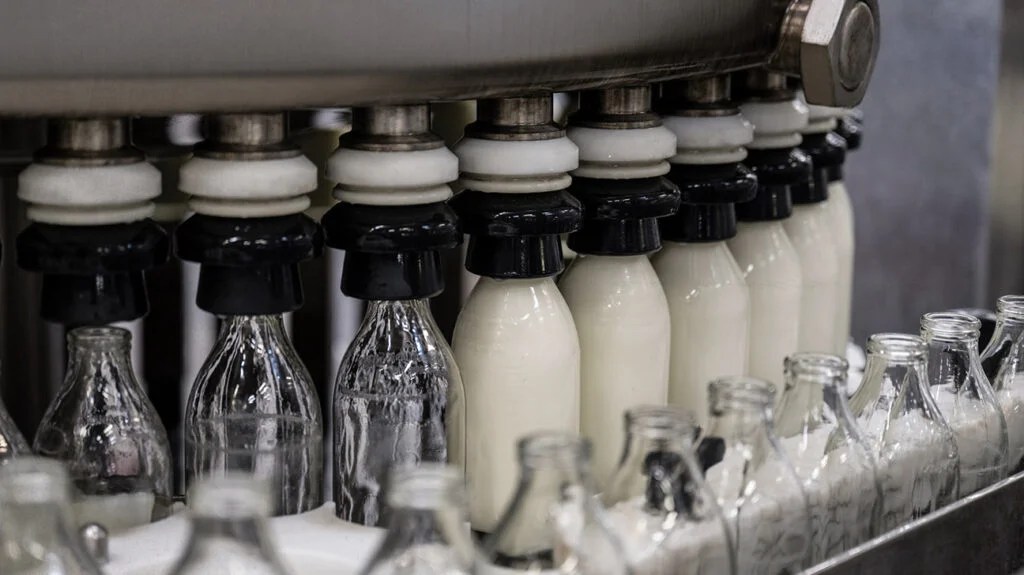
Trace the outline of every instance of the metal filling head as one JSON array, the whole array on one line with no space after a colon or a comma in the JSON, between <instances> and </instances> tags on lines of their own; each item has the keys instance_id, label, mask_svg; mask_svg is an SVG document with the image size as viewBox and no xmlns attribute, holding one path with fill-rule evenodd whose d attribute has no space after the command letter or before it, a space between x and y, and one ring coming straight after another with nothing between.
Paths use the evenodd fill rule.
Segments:
<instances>
[{"instance_id":1,"label":"metal filling head","mask_svg":"<svg viewBox=\"0 0 1024 575\"><path fill-rule=\"evenodd\" d=\"M204 120L204 134L206 139L196 146L196 155L204 158L235 161L248 161L278 159L300 156L301 151L287 140L287 116L281 112L259 112L257 113L230 113L209 115Z\"/></svg>"},{"instance_id":2,"label":"metal filling head","mask_svg":"<svg viewBox=\"0 0 1024 575\"><path fill-rule=\"evenodd\" d=\"M485 99L479 100L477 104L477 121L466 127L466 136L480 139L529 141L554 139L564 137L566 132L553 121L553 102L550 92L516 97Z\"/></svg>"},{"instance_id":3,"label":"metal filling head","mask_svg":"<svg viewBox=\"0 0 1024 575\"><path fill-rule=\"evenodd\" d=\"M725 116L737 114L738 108L731 98L732 88L732 80L730 75L725 74L708 77L667 82L663 85L661 105L665 113L682 116L697 117Z\"/></svg>"},{"instance_id":4,"label":"metal filling head","mask_svg":"<svg viewBox=\"0 0 1024 575\"><path fill-rule=\"evenodd\" d=\"M352 114L352 130L340 137L340 147L370 151L411 151L437 149L444 146L443 140L438 136L430 132L430 111L427 103L413 105L392 105L354 108Z\"/></svg>"},{"instance_id":5,"label":"metal filling head","mask_svg":"<svg viewBox=\"0 0 1024 575\"><path fill-rule=\"evenodd\" d=\"M640 129L661 126L660 117L651 111L651 89L648 84L636 85L583 91L580 96L580 110L571 116L570 123L575 126L605 129Z\"/></svg>"},{"instance_id":6,"label":"metal filling head","mask_svg":"<svg viewBox=\"0 0 1024 575\"><path fill-rule=\"evenodd\" d=\"M144 155L138 150L131 147L128 129L128 122L122 118L100 117L88 118L63 118L50 121L47 128L47 145L36 154L36 162L47 164L83 167L128 164L144 161Z\"/></svg>"},{"instance_id":7,"label":"metal filling head","mask_svg":"<svg viewBox=\"0 0 1024 575\"><path fill-rule=\"evenodd\" d=\"M735 92L740 100L747 101L775 102L792 100L796 97L796 93L788 77L784 74L760 68L745 71L737 74L734 78Z\"/></svg>"}]
</instances>

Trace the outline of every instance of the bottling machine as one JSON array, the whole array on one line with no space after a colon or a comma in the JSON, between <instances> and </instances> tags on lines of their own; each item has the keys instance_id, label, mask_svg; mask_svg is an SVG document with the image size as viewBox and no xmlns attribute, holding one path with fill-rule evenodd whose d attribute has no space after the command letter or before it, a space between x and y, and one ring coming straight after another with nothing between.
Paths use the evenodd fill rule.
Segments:
<instances>
[{"instance_id":1,"label":"bottling machine","mask_svg":"<svg viewBox=\"0 0 1024 575\"><path fill-rule=\"evenodd\" d=\"M315 452L333 453L332 386L365 310L373 301L429 297L438 333L451 341L464 379L488 377L488 364L466 358L489 324L455 325L477 275L488 279L546 277L561 270L560 236L578 230L580 220L616 218L647 222L621 233L637 235L613 250L599 235L571 236L566 246L587 253L646 253L658 248L643 242L655 219L685 207L661 232L664 241L727 240L736 234L731 205L755 195L749 174L729 152L744 145L755 151L755 174L774 187L830 177L824 167L840 163L823 132L812 136L816 173L778 164L801 138L771 111L756 132L737 131L741 97L751 98L742 113L754 116L798 85L808 105L855 108L867 92L882 36L876 0L592 0L588 2L111 1L71 9L56 0L6 7L0 47L3 398L18 426L30 437L63 379L65 330L82 325L120 324L132 331L135 355L131 358L169 434L175 459L175 494L183 491L189 428L185 400L217 341L219 325L239 317L275 314L296 349L279 351L299 379L309 376L325 415ZM811 569L815 573L893 572L912 553L922 570L966 572L1019 566L1024 510L1019 476ZM369 556L382 530L337 521L332 505L299 516L275 517L270 526L287 563L314 571L354 572ZM679 140L679 150L639 153L630 178L668 176L681 189L638 186L658 205L648 211L617 202L602 186L620 166L602 166L598 135L589 149L563 157L570 132L635 130L638 135L666 124ZM179 516L109 540L111 573L146 573L166 567L184 544L185 524ZM493 501L470 510L487 525L510 490L507 462L495 459L470 469L471 480L498 483ZM297 489L324 499L353 496L332 485L340 476L328 459L306 470L318 476ZM489 422L509 428L481 434L481 420L453 444L478 453L504 433L518 434L515 421ZM533 343L547 347L553 361L572 357L553 334ZM522 195L504 204L486 193L497 180ZM772 206L739 215L741 222L772 221ZM551 94L581 110L570 119L552 108ZM841 128L860 143L856 121L837 112ZM379 502L363 505L360 522L376 522ZM582 205L563 191L573 176ZM701 195L709 184L724 194L711 202ZM281 502L288 511L306 511L309 503ZM436 132L451 145L466 134L453 155Z\"/></svg>"}]
</instances>

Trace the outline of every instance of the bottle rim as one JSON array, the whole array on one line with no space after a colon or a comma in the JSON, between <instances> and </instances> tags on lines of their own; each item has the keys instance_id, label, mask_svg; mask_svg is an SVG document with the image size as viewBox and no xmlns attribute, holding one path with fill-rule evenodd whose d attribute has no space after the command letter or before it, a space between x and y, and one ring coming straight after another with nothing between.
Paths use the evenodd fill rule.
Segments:
<instances>
[{"instance_id":1,"label":"bottle rim","mask_svg":"<svg viewBox=\"0 0 1024 575\"><path fill-rule=\"evenodd\" d=\"M34 456L22 456L13 459L6 464L0 467L0 500L20 504L31 504L54 503L61 504L70 503L70 476L65 466L60 461Z\"/></svg>"},{"instance_id":2,"label":"bottle rim","mask_svg":"<svg viewBox=\"0 0 1024 575\"><path fill-rule=\"evenodd\" d=\"M589 464L591 449L591 444L589 440L572 433L555 431L542 431L529 434L521 438L518 442L518 450L521 463L527 467L556 466Z\"/></svg>"},{"instance_id":3,"label":"bottle rim","mask_svg":"<svg viewBox=\"0 0 1024 575\"><path fill-rule=\"evenodd\" d=\"M222 475L201 479L189 490L187 500L191 514L196 517L231 520L269 517L271 510L271 495L270 484L267 479L236 472L228 472Z\"/></svg>"},{"instance_id":4,"label":"bottle rim","mask_svg":"<svg viewBox=\"0 0 1024 575\"><path fill-rule=\"evenodd\" d=\"M926 340L930 339L960 341L976 340L980 337L981 321L975 317L962 312L931 312L923 315L921 321L922 334Z\"/></svg>"},{"instance_id":5,"label":"bottle rim","mask_svg":"<svg viewBox=\"0 0 1024 575\"><path fill-rule=\"evenodd\" d=\"M132 338L131 332L123 328L112 326L84 326L71 329L67 335L68 348L81 348L85 347L97 349L121 349L130 346Z\"/></svg>"},{"instance_id":6,"label":"bottle rim","mask_svg":"<svg viewBox=\"0 0 1024 575\"><path fill-rule=\"evenodd\" d=\"M1024 321L1024 295L1007 294L1000 297L997 301L997 314L1004 319L1008 319Z\"/></svg>"},{"instance_id":7,"label":"bottle rim","mask_svg":"<svg viewBox=\"0 0 1024 575\"><path fill-rule=\"evenodd\" d=\"M708 384L709 400L712 415L720 413L725 406L737 406L758 408L762 409L774 405L777 391L775 385L765 380L747 376L728 376L713 380Z\"/></svg>"},{"instance_id":8,"label":"bottle rim","mask_svg":"<svg viewBox=\"0 0 1024 575\"><path fill-rule=\"evenodd\" d=\"M465 484L463 473L455 467L443 463L423 462L416 465L399 466L392 469L389 476L389 489L387 495L388 504L393 508L406 508L428 510L454 506L464 510L467 501Z\"/></svg>"},{"instance_id":9,"label":"bottle rim","mask_svg":"<svg viewBox=\"0 0 1024 575\"><path fill-rule=\"evenodd\" d=\"M673 406L641 405L627 410L623 416L627 433L641 436L651 439L682 439L688 441L692 441L696 426L694 414L689 410Z\"/></svg>"},{"instance_id":10,"label":"bottle rim","mask_svg":"<svg viewBox=\"0 0 1024 575\"><path fill-rule=\"evenodd\" d=\"M818 352L798 352L784 358L784 368L787 378L804 378L811 379L826 385L837 385L845 382L849 368L848 361L836 355Z\"/></svg>"},{"instance_id":11,"label":"bottle rim","mask_svg":"<svg viewBox=\"0 0 1024 575\"><path fill-rule=\"evenodd\" d=\"M901 333L880 333L869 336L866 347L867 352L869 356L877 356L886 358L887 360L905 362L924 359L927 353L927 345L923 338L917 335Z\"/></svg>"}]
</instances>

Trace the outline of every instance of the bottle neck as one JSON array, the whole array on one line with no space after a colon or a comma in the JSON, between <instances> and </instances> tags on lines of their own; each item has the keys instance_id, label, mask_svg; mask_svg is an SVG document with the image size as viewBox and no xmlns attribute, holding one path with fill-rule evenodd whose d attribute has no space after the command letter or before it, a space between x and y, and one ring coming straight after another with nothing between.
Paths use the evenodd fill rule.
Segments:
<instances>
[{"instance_id":1,"label":"bottle neck","mask_svg":"<svg viewBox=\"0 0 1024 575\"><path fill-rule=\"evenodd\" d=\"M980 373L980 359L977 347L978 339L976 335L972 337L953 338L926 337L929 352L927 365L928 373L928 383L933 386L952 386L957 392L969 385L976 379L971 376L975 373L975 367Z\"/></svg>"},{"instance_id":2,"label":"bottle neck","mask_svg":"<svg viewBox=\"0 0 1024 575\"><path fill-rule=\"evenodd\" d=\"M653 437L645 433L632 431L627 434L626 452L608 490L602 496L606 505L610 507L616 503L642 496L647 510L653 512L689 510L692 505L684 484L690 479L685 459L692 456L693 445L689 437L676 436L666 437Z\"/></svg>"},{"instance_id":3,"label":"bottle neck","mask_svg":"<svg viewBox=\"0 0 1024 575\"><path fill-rule=\"evenodd\" d=\"M758 405L733 403L713 406L706 436L722 439L726 444L743 443L754 446L759 445L766 445L769 441L769 430L772 424L773 415L771 407Z\"/></svg>"},{"instance_id":4,"label":"bottle neck","mask_svg":"<svg viewBox=\"0 0 1024 575\"><path fill-rule=\"evenodd\" d=\"M930 398L930 393L926 388L928 384L928 375L924 356L912 359L891 360L880 354L869 354L861 385L850 400L849 405L852 415L859 419L870 416L871 411L878 409L878 405L890 414L890 418L913 412L923 413L928 417L937 416L937 410Z\"/></svg>"},{"instance_id":5,"label":"bottle neck","mask_svg":"<svg viewBox=\"0 0 1024 575\"><path fill-rule=\"evenodd\" d=\"M776 432L781 437L790 437L816 429L825 423L826 419L824 411L824 385L819 381L803 376L787 377L785 389L780 400L775 423Z\"/></svg>"},{"instance_id":6,"label":"bottle neck","mask_svg":"<svg viewBox=\"0 0 1024 575\"><path fill-rule=\"evenodd\" d=\"M113 385L123 390L139 388L139 384L133 370L130 357L130 347L126 345L89 345L72 345L69 356L67 380L74 384L92 387Z\"/></svg>"},{"instance_id":7,"label":"bottle neck","mask_svg":"<svg viewBox=\"0 0 1024 575\"><path fill-rule=\"evenodd\" d=\"M1004 314L999 314L997 318L995 329L984 351L979 357L987 377L994 382L996 376L1003 361L1010 353L1013 345L1024 332L1024 321L1014 318L1008 317Z\"/></svg>"},{"instance_id":8,"label":"bottle neck","mask_svg":"<svg viewBox=\"0 0 1024 575\"><path fill-rule=\"evenodd\" d=\"M192 530L188 547L190 551L199 555L198 551L204 550L208 553L215 553L215 548L228 544L234 547L239 546L250 549L268 562L276 563L276 558L266 533L262 517L241 517L227 518L204 516L197 516L192 518Z\"/></svg>"},{"instance_id":9,"label":"bottle neck","mask_svg":"<svg viewBox=\"0 0 1024 575\"><path fill-rule=\"evenodd\" d=\"M398 554L401 550L423 545L443 545L457 551L473 549L474 544L466 524L465 513L457 506L454 505L436 508L408 507L395 507L391 509L388 529L380 548L390 550L390 554ZM468 565L472 563L472 557L463 557L464 562Z\"/></svg>"}]
</instances>

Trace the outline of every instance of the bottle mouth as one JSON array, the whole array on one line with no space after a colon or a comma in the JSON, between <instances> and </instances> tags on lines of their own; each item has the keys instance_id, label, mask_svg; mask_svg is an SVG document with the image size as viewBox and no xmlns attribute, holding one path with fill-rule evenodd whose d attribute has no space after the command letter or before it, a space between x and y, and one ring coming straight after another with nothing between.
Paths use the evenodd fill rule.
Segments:
<instances>
[{"instance_id":1,"label":"bottle mouth","mask_svg":"<svg viewBox=\"0 0 1024 575\"><path fill-rule=\"evenodd\" d=\"M197 517L230 520L245 519L269 516L271 509L270 485L268 480L241 473L229 472L221 476L212 477L201 480L190 489L188 495L188 503L193 515Z\"/></svg>"},{"instance_id":2,"label":"bottle mouth","mask_svg":"<svg viewBox=\"0 0 1024 575\"><path fill-rule=\"evenodd\" d=\"M846 360L838 356L830 354L813 352L798 352L785 358L784 367L787 379L814 380L826 385L838 385L846 380L849 364Z\"/></svg>"},{"instance_id":3,"label":"bottle mouth","mask_svg":"<svg viewBox=\"0 0 1024 575\"><path fill-rule=\"evenodd\" d=\"M32 456L21 456L0 467L0 501L22 504L66 503L70 502L70 477L63 464L55 460Z\"/></svg>"},{"instance_id":4,"label":"bottle mouth","mask_svg":"<svg viewBox=\"0 0 1024 575\"><path fill-rule=\"evenodd\" d=\"M518 441L518 451L522 465L530 468L551 467L580 466L589 463L591 450L590 441L571 433L550 431L544 431L527 435Z\"/></svg>"},{"instance_id":5,"label":"bottle mouth","mask_svg":"<svg viewBox=\"0 0 1024 575\"><path fill-rule=\"evenodd\" d=\"M1024 295L1003 295L997 301L997 311L999 315L1004 318L1019 321L1024 321Z\"/></svg>"},{"instance_id":6,"label":"bottle mouth","mask_svg":"<svg viewBox=\"0 0 1024 575\"><path fill-rule=\"evenodd\" d=\"M771 382L751 377L741 376L731 376L713 380L708 386L711 415L719 415L730 408L763 409L773 405L775 400L776 388Z\"/></svg>"},{"instance_id":7,"label":"bottle mouth","mask_svg":"<svg viewBox=\"0 0 1024 575\"><path fill-rule=\"evenodd\" d=\"M907 363L924 359L927 353L927 345L921 337L912 334L894 333L882 333L872 335L867 339L867 355L883 357L891 362Z\"/></svg>"},{"instance_id":8,"label":"bottle mouth","mask_svg":"<svg viewBox=\"0 0 1024 575\"><path fill-rule=\"evenodd\" d=\"M72 329L68 332L67 339L69 348L112 349L122 349L130 346L132 337L131 332L123 328L108 326L86 326Z\"/></svg>"},{"instance_id":9,"label":"bottle mouth","mask_svg":"<svg viewBox=\"0 0 1024 575\"><path fill-rule=\"evenodd\" d=\"M934 339L938 340L959 341L977 340L980 336L981 322L973 316L960 312L934 312L923 315L921 321L922 334L926 340Z\"/></svg>"},{"instance_id":10,"label":"bottle mouth","mask_svg":"<svg viewBox=\"0 0 1024 575\"><path fill-rule=\"evenodd\" d=\"M390 473L387 499L391 508L407 508L427 510L453 506L463 510L467 502L465 484L462 472L455 467L439 463L425 463L414 466L402 466L393 468Z\"/></svg>"},{"instance_id":11,"label":"bottle mouth","mask_svg":"<svg viewBox=\"0 0 1024 575\"><path fill-rule=\"evenodd\" d=\"M624 416L625 426L628 433L652 439L665 440L683 440L692 441L695 429L695 419L692 413L687 410L671 406L643 405L627 410Z\"/></svg>"}]
</instances>

